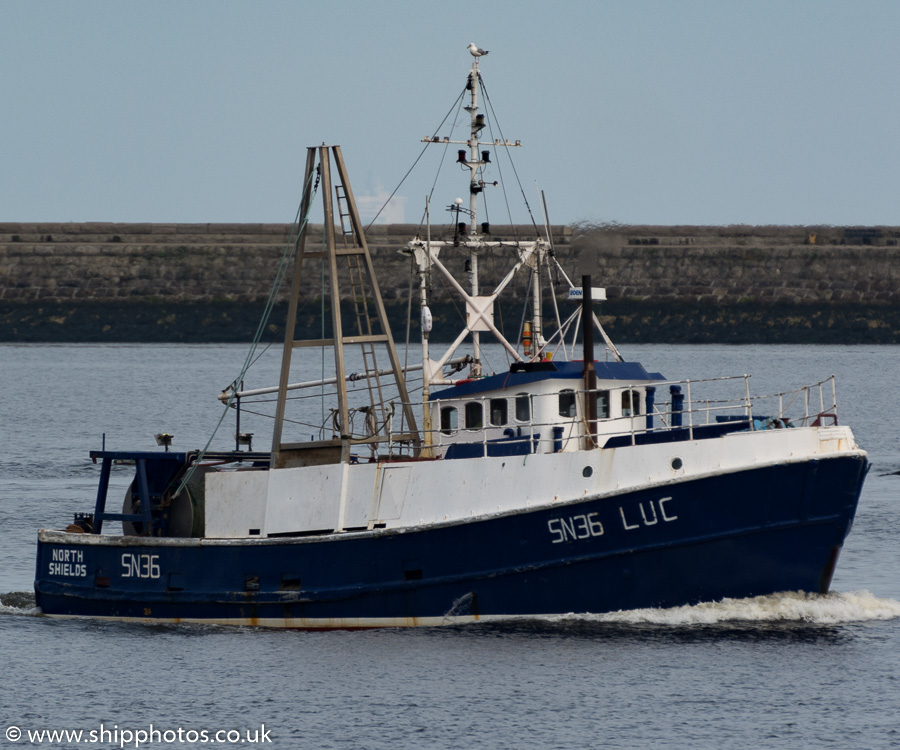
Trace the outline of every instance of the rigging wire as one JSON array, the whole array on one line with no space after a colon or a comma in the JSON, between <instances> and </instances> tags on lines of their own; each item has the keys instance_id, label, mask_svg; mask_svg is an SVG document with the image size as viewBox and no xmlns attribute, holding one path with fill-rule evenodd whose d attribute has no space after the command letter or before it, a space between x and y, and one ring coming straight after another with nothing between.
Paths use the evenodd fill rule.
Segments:
<instances>
[{"instance_id":1,"label":"rigging wire","mask_svg":"<svg viewBox=\"0 0 900 750\"><path fill-rule=\"evenodd\" d=\"M271 398L255 397L250 400L242 400L242 409L246 405L277 403L277 398L273 397ZM297 401L319 398L319 392L313 392L305 395L296 395L287 397L288 400ZM354 395L365 392L365 388L350 388L347 395ZM407 380L408 383L415 383L420 381L423 377L412 377ZM328 391L325 396L332 397L337 396L337 391Z\"/></svg>"},{"instance_id":2,"label":"rigging wire","mask_svg":"<svg viewBox=\"0 0 900 750\"><path fill-rule=\"evenodd\" d=\"M418 156L376 214L366 227L365 232L369 230L399 190L424 155L429 145L435 141L429 140L424 146ZM464 88L460 93L453 105L433 133L432 140L437 136L437 132L444 124L463 99L466 89ZM434 187L431 188L433 193Z\"/></svg>"},{"instance_id":3,"label":"rigging wire","mask_svg":"<svg viewBox=\"0 0 900 750\"><path fill-rule=\"evenodd\" d=\"M427 219L428 207L434 195L438 181L446 159L442 158L438 161L438 167L430 190L426 198L426 206L420 219L417 231L421 230L422 223ZM445 123L455 109L457 116L462 106L466 89L465 88L460 93L456 100L432 136L432 143L435 137L437 132ZM440 141L444 145L444 158L445 156L451 144L449 138L445 141ZM454 129L451 126L451 135ZM454 127L456 120L454 117Z\"/></svg>"},{"instance_id":4,"label":"rigging wire","mask_svg":"<svg viewBox=\"0 0 900 750\"><path fill-rule=\"evenodd\" d=\"M248 414L269 419L274 418L272 414L257 409L266 405L277 403L277 398L254 398L254 399L242 402L242 414ZM321 433L332 415L326 415L317 422L304 421L304 419L292 419L284 417L285 422L302 427L313 428ZM422 392L424 384L424 376L420 376L407 379L407 394L412 395ZM288 396L288 400L303 400L319 398L321 394L313 392L304 395ZM350 388L347 395L351 396L366 393L364 387ZM398 401L400 391L390 394L386 400L391 401ZM349 410L352 415L366 408L354 407ZM387 422L383 420L377 432L384 429ZM336 391L326 393L327 396L336 396ZM403 418L401 413L401 429L403 424Z\"/></svg>"},{"instance_id":5,"label":"rigging wire","mask_svg":"<svg viewBox=\"0 0 900 750\"><path fill-rule=\"evenodd\" d=\"M438 167L430 190L426 198L426 206L424 209L417 228L417 232L421 230L422 225L427 219L428 209L428 205L433 197L435 192L436 188L443 166L446 161L446 158L442 158L438 162ZM444 144L444 157L445 157L450 145L449 141Z\"/></svg>"},{"instance_id":6,"label":"rigging wire","mask_svg":"<svg viewBox=\"0 0 900 750\"><path fill-rule=\"evenodd\" d=\"M510 164L512 168L524 202L533 226L537 231L537 224L520 179L517 172L514 162L509 152L509 146L506 145L506 140L503 135L502 129L499 124L492 102L479 73L479 78L484 96L491 113L491 121L496 121L502 144L506 148Z\"/></svg>"},{"instance_id":7,"label":"rigging wire","mask_svg":"<svg viewBox=\"0 0 900 750\"><path fill-rule=\"evenodd\" d=\"M236 384L242 382L247 372L252 364L275 304L277 296L287 276L291 261L298 247L300 238L308 222L314 199L318 191L320 167L315 170L315 182L312 187L306 215L302 215L303 199L298 207L290 234L282 255L263 313L239 375L232 383ZM208 451L215 437L235 399L236 387L231 392L220 417L209 439L187 471L172 496L178 496L190 480L200 462ZM310 173L303 190L303 196L307 196L314 173Z\"/></svg>"}]
</instances>

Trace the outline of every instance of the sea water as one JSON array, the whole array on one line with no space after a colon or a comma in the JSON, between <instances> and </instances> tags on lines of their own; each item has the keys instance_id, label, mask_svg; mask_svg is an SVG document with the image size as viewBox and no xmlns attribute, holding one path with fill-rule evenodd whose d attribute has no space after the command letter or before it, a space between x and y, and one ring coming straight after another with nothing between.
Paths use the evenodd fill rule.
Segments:
<instances>
[{"instance_id":1,"label":"sea water","mask_svg":"<svg viewBox=\"0 0 900 750\"><path fill-rule=\"evenodd\" d=\"M157 450L154 433L172 432L176 450L204 447L223 411L215 396L237 376L247 351L239 346L0 345L0 747L174 747L246 744L283 748L757 748L868 748L900 746L900 510L900 409L891 377L900 369L900 346L622 346L623 355L673 379L752 373L751 392L771 394L836 375L840 421L851 426L874 463L828 596L793 593L669 609L552 617L499 624L427 629L316 633L205 626L160 626L40 618L32 592L36 529L63 526L76 511L92 511L100 468L87 459L90 448L134 449ZM241 431L254 432L254 448L267 449L272 421L251 411L271 412L271 403L243 409ZM278 346L253 365L246 386L269 385L278 371ZM211 447L232 447L234 411L226 415ZM312 379L329 366L314 356L298 364L297 379ZM328 420L328 413L310 404L301 431ZM126 467L115 471L113 485L122 495L131 475ZM500 349L488 349L486 358L498 369L504 366Z\"/></svg>"}]
</instances>

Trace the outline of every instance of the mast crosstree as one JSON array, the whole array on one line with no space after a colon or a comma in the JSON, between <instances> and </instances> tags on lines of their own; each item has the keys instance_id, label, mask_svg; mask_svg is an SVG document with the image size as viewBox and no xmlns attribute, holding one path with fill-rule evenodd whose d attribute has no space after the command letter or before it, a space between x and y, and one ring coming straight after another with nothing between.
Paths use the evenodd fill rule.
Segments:
<instances>
[{"instance_id":1,"label":"mast crosstree","mask_svg":"<svg viewBox=\"0 0 900 750\"><path fill-rule=\"evenodd\" d=\"M490 151L482 146L521 147L520 141L482 141L479 136L486 125L485 115L478 113L481 81L477 60L485 52L476 47L475 57L466 82L470 103L464 108L470 114L470 131L468 140L459 141L433 136L422 139L427 143L454 144L465 147L457 151L457 163L469 170L469 200L467 209L462 198L457 198L449 209L455 217L455 238L452 242L436 240L418 238L408 244L407 251L413 255L421 278L420 297L424 321L427 302L425 275L435 268L466 305L466 326L439 361L431 360L425 347L424 386L426 394L432 384L447 383L441 374L442 367L467 337L471 336L474 360L470 367L470 377L482 377L481 332L490 332L516 362L523 359L514 345L494 325L494 302L525 264L539 277L551 249L550 243L542 239L508 242L489 240L489 226L478 222L478 199L486 187L497 183L486 183L478 173L491 162ZM517 262L491 293L483 294L479 277L479 254L487 248L507 248L517 254ZM439 258L442 248L461 246L468 250L467 271L469 275L469 290L464 289ZM540 352L545 342L542 336L540 282L534 284L533 315L529 324L535 344L528 356ZM469 218L468 222L459 221L461 214Z\"/></svg>"}]
</instances>

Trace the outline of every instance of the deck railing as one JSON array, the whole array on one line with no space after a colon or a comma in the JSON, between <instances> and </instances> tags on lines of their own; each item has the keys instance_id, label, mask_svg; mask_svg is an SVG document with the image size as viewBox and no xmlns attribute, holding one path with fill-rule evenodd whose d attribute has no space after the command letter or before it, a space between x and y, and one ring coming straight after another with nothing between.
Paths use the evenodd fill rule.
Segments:
<instances>
[{"instance_id":1,"label":"deck railing","mask_svg":"<svg viewBox=\"0 0 900 750\"><path fill-rule=\"evenodd\" d=\"M676 429L684 431L687 439L694 439L696 431L709 425L740 421L747 423L746 429L816 426L837 423L835 376L793 390L763 395L751 395L749 375L714 378L630 383L596 389L596 395L607 399L606 415L598 418L594 432L596 445L603 446L615 437L618 445L624 435L632 445L642 440L645 433ZM503 424L491 424L491 401L501 397L496 394L466 398L464 403L479 402L482 423L468 427L463 423L443 430L437 415L432 430L420 432L424 444L430 445L430 455L445 455L452 445L481 445L479 455L485 456L498 453L501 443L528 453L554 452L588 446L591 431L586 419L585 390L573 386L577 408L574 416L566 417L559 413L559 392L531 395L528 420L516 419L514 396L510 396L507 418ZM401 401L396 397L393 410L386 410L391 415L377 421L368 407L350 410L352 439L359 444L354 450L361 460L383 455L408 456L414 452L411 442L400 437L409 431L400 423ZM331 417L314 429L322 441L338 429ZM622 413L622 394L627 392L631 394L626 398L633 413ZM464 406L457 401L459 420L464 422ZM635 411L634 393L643 394ZM412 406L421 414L422 402L411 402ZM647 392L652 389L653 398L647 399Z\"/></svg>"},{"instance_id":2,"label":"deck railing","mask_svg":"<svg viewBox=\"0 0 900 750\"><path fill-rule=\"evenodd\" d=\"M652 409L648 414L646 396L636 413L622 414L621 408L613 409L612 404L621 404L623 392L633 393L649 386L646 382L597 389L594 393L607 397L610 415L596 420L595 444L602 446L612 438L628 436L630 444L635 445L643 434L671 430L684 430L687 439L694 439L696 431L708 426L732 422L747 423L744 429L757 430L837 424L835 376L793 390L763 395L751 395L749 375L693 380L658 381L649 385L656 393L667 392L669 399L662 401L652 400ZM527 446L526 453L553 452L585 445L590 431L586 420L585 397L587 391L573 388L578 406L575 417L545 418L548 413L557 416L559 393L532 395L528 421L509 419L502 424L491 424L490 401L500 398L497 394L467 398L466 402L477 402L481 405L482 424L469 427L462 424L449 429L434 428L426 438L435 455L444 455L451 446L481 444L481 456L488 456L493 446L499 444ZM390 449L395 455L408 452L406 446L391 444ZM697 391L710 394L696 398ZM731 394L723 393L731 386ZM535 415L546 415L542 420Z\"/></svg>"}]
</instances>

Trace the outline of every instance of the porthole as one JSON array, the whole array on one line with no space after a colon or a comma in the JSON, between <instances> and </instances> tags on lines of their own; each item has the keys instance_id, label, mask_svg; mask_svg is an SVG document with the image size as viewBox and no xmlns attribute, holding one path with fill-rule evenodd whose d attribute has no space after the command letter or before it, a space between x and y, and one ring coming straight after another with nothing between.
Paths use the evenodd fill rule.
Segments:
<instances>
[{"instance_id":1,"label":"porthole","mask_svg":"<svg viewBox=\"0 0 900 750\"><path fill-rule=\"evenodd\" d=\"M588 478L592 476L593 472L593 470L591 466L586 466L585 468L584 466L582 473L583 477Z\"/></svg>"},{"instance_id":2,"label":"porthole","mask_svg":"<svg viewBox=\"0 0 900 750\"><path fill-rule=\"evenodd\" d=\"M671 462L671 468L676 471L683 468L683 460L679 457L674 457Z\"/></svg>"}]
</instances>

